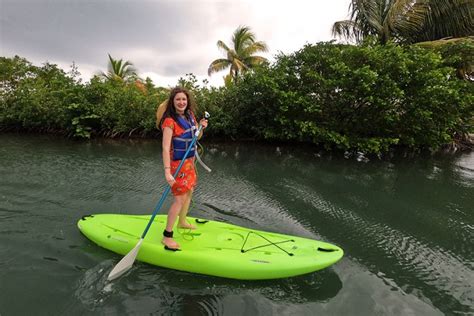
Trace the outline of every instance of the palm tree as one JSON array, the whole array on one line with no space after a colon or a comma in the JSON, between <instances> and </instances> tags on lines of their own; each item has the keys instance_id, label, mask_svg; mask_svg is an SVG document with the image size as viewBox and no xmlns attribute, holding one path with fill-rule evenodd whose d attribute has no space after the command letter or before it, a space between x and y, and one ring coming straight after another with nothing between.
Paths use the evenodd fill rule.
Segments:
<instances>
[{"instance_id":1,"label":"palm tree","mask_svg":"<svg viewBox=\"0 0 474 316\"><path fill-rule=\"evenodd\" d=\"M412 43L435 40L446 37L460 37L474 34L473 17L474 0L352 0L350 7L350 19L334 23L332 30L333 35L355 40L360 43L366 36L374 36L383 44L390 40L401 42Z\"/></svg>"},{"instance_id":2,"label":"palm tree","mask_svg":"<svg viewBox=\"0 0 474 316\"><path fill-rule=\"evenodd\" d=\"M420 32L415 32L409 35L408 39L410 43L414 43L426 41L433 41L449 37L460 38L474 35L474 0L424 0L429 2L428 3L430 11L428 12L426 20Z\"/></svg>"},{"instance_id":3,"label":"palm tree","mask_svg":"<svg viewBox=\"0 0 474 316\"><path fill-rule=\"evenodd\" d=\"M229 48L225 43L220 40L217 43L218 48L222 50L227 57L214 60L209 66L208 71L209 77L213 72L218 72L227 68L230 67L230 71L228 76L224 77L227 84L231 79L235 82L242 74L260 64L267 62L267 59L263 57L254 55L255 53L262 52L266 52L268 49L266 43L255 40L255 34L246 26L239 26L234 32L232 38L232 44L233 48Z\"/></svg>"},{"instance_id":4,"label":"palm tree","mask_svg":"<svg viewBox=\"0 0 474 316\"><path fill-rule=\"evenodd\" d=\"M127 61L124 63L122 59L118 60L113 59L110 54L108 54L109 60L108 69L108 73L102 73L102 77L111 80L127 81L137 79L137 75L136 70L131 62Z\"/></svg>"}]
</instances>

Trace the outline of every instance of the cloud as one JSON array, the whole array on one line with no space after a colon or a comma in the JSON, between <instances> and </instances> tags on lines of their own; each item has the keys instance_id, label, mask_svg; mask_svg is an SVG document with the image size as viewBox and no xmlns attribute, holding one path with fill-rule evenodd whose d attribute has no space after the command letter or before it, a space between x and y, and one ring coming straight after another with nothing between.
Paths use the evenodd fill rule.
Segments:
<instances>
[{"instance_id":1,"label":"cloud","mask_svg":"<svg viewBox=\"0 0 474 316\"><path fill-rule=\"evenodd\" d=\"M333 22L345 18L349 0L334 0L326 4L319 1L295 0L291 1L251 1L209 0L205 1L179 0L140 1L112 0L79 1L74 0L1 0L0 29L2 56L20 55L35 63L50 61L63 67L75 62L85 77L106 69L109 53L115 58L131 61L143 77L145 73L160 80L174 80L191 72L204 79L207 75L207 68L211 61L222 56L216 45L217 39L229 43L233 31L240 25L248 25L257 34L257 39L267 42L271 52L263 55L271 59L279 51L290 53L302 47L305 43L331 39L330 28ZM222 73L211 76L211 82L222 81Z\"/></svg>"}]
</instances>

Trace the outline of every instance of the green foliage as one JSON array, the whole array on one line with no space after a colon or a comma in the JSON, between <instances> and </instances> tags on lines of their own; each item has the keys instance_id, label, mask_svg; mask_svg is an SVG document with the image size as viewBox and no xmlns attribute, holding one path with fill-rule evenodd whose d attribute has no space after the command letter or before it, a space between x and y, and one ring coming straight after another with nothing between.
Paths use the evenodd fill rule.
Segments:
<instances>
[{"instance_id":1,"label":"green foliage","mask_svg":"<svg viewBox=\"0 0 474 316\"><path fill-rule=\"evenodd\" d=\"M418 43L418 46L433 50L440 53L444 60L445 65L455 68L457 76L461 79L469 80L473 83L474 79L474 35L469 37L461 38L447 39Z\"/></svg>"},{"instance_id":2,"label":"green foliage","mask_svg":"<svg viewBox=\"0 0 474 316\"><path fill-rule=\"evenodd\" d=\"M0 129L22 129L38 131L56 131L80 138L88 138L95 134L101 134L113 136L130 135L139 132L144 135L155 131L155 112L160 100L164 100L167 94L165 90L155 89L149 86L151 82L147 83L149 90L144 91L134 83L128 84L122 81L114 80L104 81L98 77L94 77L89 84L83 85L74 78L69 76L56 66L47 63L40 67L35 67L23 59L16 57L12 59L4 58L0 59L0 67L2 71L0 95Z\"/></svg>"},{"instance_id":3,"label":"green foliage","mask_svg":"<svg viewBox=\"0 0 474 316\"><path fill-rule=\"evenodd\" d=\"M73 136L81 138L90 138L93 127L91 126L97 126L97 122L100 117L96 114L90 113L90 111L86 106L85 108L85 103L73 103L67 106L67 111L71 119L68 127L71 131Z\"/></svg>"},{"instance_id":4,"label":"green foliage","mask_svg":"<svg viewBox=\"0 0 474 316\"><path fill-rule=\"evenodd\" d=\"M110 134L116 134L133 133L134 130L147 131L153 130L154 126L154 114L158 101L156 95L147 95L134 85L128 85L119 81L111 81L103 82L94 78L91 82L89 89L91 93L87 96L91 103L96 104L93 113L97 114L100 119L100 125L103 133Z\"/></svg>"},{"instance_id":5,"label":"green foliage","mask_svg":"<svg viewBox=\"0 0 474 316\"><path fill-rule=\"evenodd\" d=\"M294 54L277 56L277 62L269 67L262 67L243 77L239 83L224 90L222 109L233 119L227 126L232 136L265 140L281 140L307 142L341 150L355 150L371 153L385 152L395 144L415 149L426 148L436 150L456 137L472 130L473 98L472 84L455 79L452 68L447 66L439 54L416 47L403 47L390 44L384 46L369 44L361 46L337 45L330 43L321 43L317 45L308 45Z\"/></svg>"},{"instance_id":6,"label":"green foliage","mask_svg":"<svg viewBox=\"0 0 474 316\"><path fill-rule=\"evenodd\" d=\"M34 67L23 59L16 57L12 59L3 59L1 63L3 68L5 64L12 66L8 75L9 80L2 80L2 88L1 93L3 110L0 119L1 125L5 128L39 129L44 130L64 130L68 129L67 125L73 119L68 116L67 108L70 104L83 102L81 92L82 87L74 82L72 78L66 76L65 72L54 65L47 63L40 67Z\"/></svg>"},{"instance_id":7,"label":"green foliage","mask_svg":"<svg viewBox=\"0 0 474 316\"><path fill-rule=\"evenodd\" d=\"M465 45L448 51L429 50L416 46L398 46L392 43L382 46L368 40L362 46L356 46L328 43L309 45L290 55L279 54L272 65L264 64L240 77L239 81L224 87L208 87L206 81L201 85L192 73L180 79L178 83L191 91L197 103L197 116L201 118L205 110L212 114L210 127L206 131L206 137L313 143L329 150L356 151L377 154L384 153L394 147L404 147L414 150L436 150L473 131L474 85L466 80L460 80L455 76L459 60L455 57L464 51ZM155 112L158 105L169 96L168 89L153 86L150 78L140 83L104 79L97 76L84 85L77 78L77 68L69 75L54 65L48 63L38 68L20 57L0 59L0 130L8 129L59 132L82 139L104 134L109 137L154 135L157 131L155 127Z\"/></svg>"}]
</instances>

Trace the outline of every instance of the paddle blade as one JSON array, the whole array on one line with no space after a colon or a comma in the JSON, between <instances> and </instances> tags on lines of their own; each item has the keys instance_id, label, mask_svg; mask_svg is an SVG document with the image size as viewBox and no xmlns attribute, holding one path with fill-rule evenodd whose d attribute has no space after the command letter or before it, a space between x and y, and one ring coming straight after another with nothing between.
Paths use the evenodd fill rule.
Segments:
<instances>
[{"instance_id":1,"label":"paddle blade","mask_svg":"<svg viewBox=\"0 0 474 316\"><path fill-rule=\"evenodd\" d=\"M125 273L132 267L135 260L138 254L141 245L144 239L140 239L136 246L117 264L109 274L107 280L111 281L119 277Z\"/></svg>"}]
</instances>

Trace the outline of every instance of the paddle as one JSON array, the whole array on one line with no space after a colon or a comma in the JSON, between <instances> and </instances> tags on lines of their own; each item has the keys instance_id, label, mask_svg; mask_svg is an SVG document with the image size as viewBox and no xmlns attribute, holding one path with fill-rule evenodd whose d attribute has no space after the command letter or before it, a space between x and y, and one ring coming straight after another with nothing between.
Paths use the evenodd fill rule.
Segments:
<instances>
[{"instance_id":1,"label":"paddle","mask_svg":"<svg viewBox=\"0 0 474 316\"><path fill-rule=\"evenodd\" d=\"M107 279L110 281L115 279L119 277L128 271L132 267L140 249L142 243L157 213L161 208L165 200L171 189L171 186L167 186L167 187L163 193L160 200L155 208L153 213L140 239L136 245L113 269L109 274ZM183 158L180 163L173 177L176 178L184 162L192 148L193 148L202 129L202 125L200 125L194 136L189 147L185 153ZM205 118L208 119L211 115L207 112L205 112Z\"/></svg>"}]
</instances>

